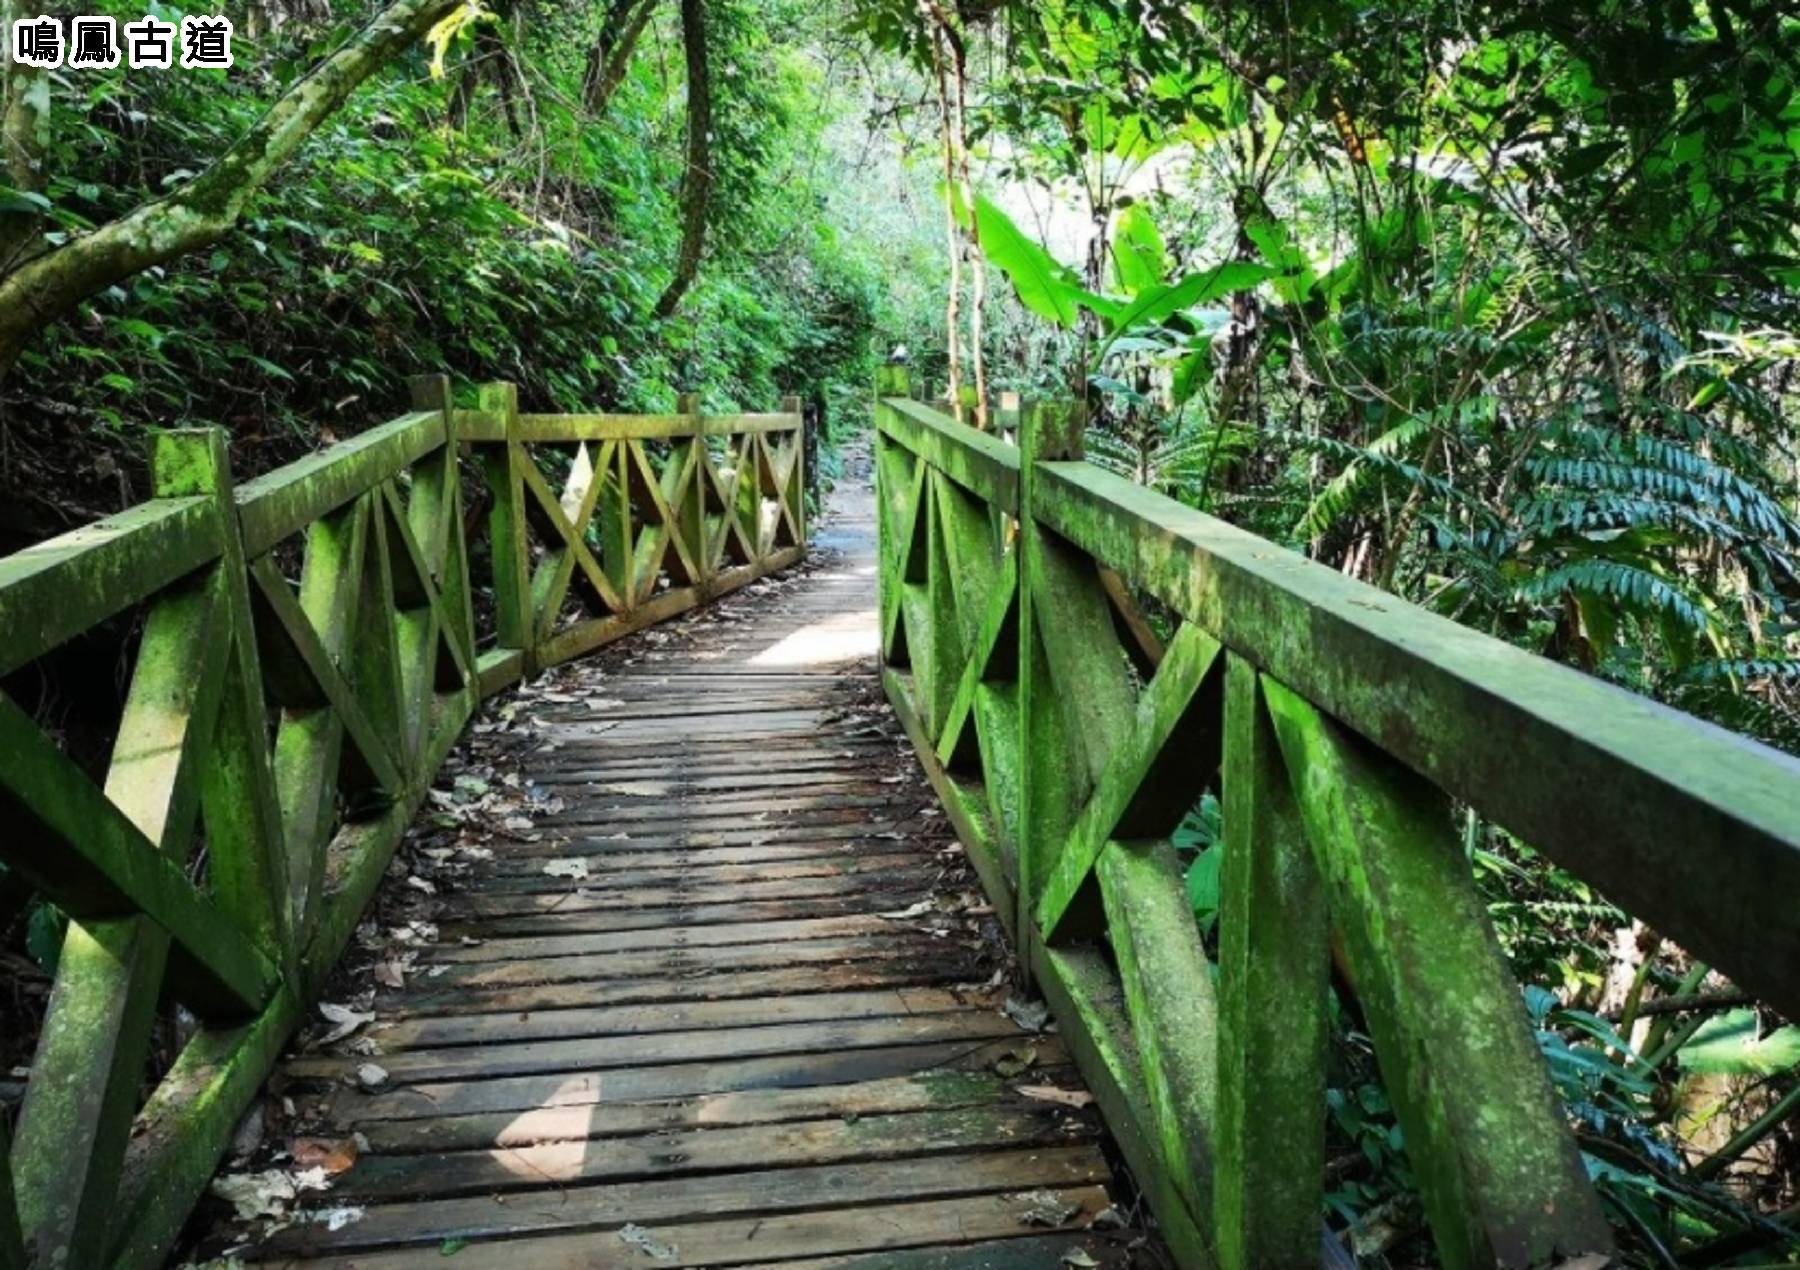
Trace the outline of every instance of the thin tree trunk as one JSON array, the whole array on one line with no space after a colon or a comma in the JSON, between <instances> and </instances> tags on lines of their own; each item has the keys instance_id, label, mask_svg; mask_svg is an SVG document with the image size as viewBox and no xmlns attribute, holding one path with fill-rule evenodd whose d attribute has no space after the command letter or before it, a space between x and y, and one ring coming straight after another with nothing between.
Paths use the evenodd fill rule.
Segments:
<instances>
[{"instance_id":1,"label":"thin tree trunk","mask_svg":"<svg viewBox=\"0 0 1800 1270\"><path fill-rule=\"evenodd\" d=\"M960 333L961 239L955 213L957 182L950 100L944 63L944 36L940 26L933 25L933 55L942 124L945 182L944 200L947 250L949 254L949 277L946 301L947 394L953 417L960 422L962 418L960 390ZM971 205L967 211L972 219L975 211Z\"/></svg>"},{"instance_id":2,"label":"thin tree trunk","mask_svg":"<svg viewBox=\"0 0 1800 1270\"><path fill-rule=\"evenodd\" d=\"M654 314L659 320L672 316L697 275L704 247L713 177L711 162L711 103L704 0L680 0L687 76L687 161L682 183L683 233L675 273L655 307Z\"/></svg>"},{"instance_id":3,"label":"thin tree trunk","mask_svg":"<svg viewBox=\"0 0 1800 1270\"><path fill-rule=\"evenodd\" d=\"M623 80L638 42L656 8L656 0L613 0L598 39L590 55L585 86L585 103L590 113L600 114L604 112Z\"/></svg>"},{"instance_id":4,"label":"thin tree trunk","mask_svg":"<svg viewBox=\"0 0 1800 1270\"><path fill-rule=\"evenodd\" d=\"M463 0L397 0L288 89L243 137L196 177L168 196L142 204L92 233L30 259L0 279L0 376L15 363L21 351L42 326L70 312L81 300L150 267L212 243L233 228L249 199L361 83L462 4Z\"/></svg>"},{"instance_id":5,"label":"thin tree trunk","mask_svg":"<svg viewBox=\"0 0 1800 1270\"><path fill-rule=\"evenodd\" d=\"M967 80L966 47L957 31L945 28L944 38L951 51L955 90L955 115L952 135L964 206L968 209L971 250L971 294L970 319L971 358L976 394L976 426L985 431L988 427L988 399L983 341L986 292L986 274L967 145Z\"/></svg>"},{"instance_id":6,"label":"thin tree trunk","mask_svg":"<svg viewBox=\"0 0 1800 1270\"><path fill-rule=\"evenodd\" d=\"M26 193L38 192L44 184L43 162L49 139L50 71L12 60L9 52L3 71L3 92L0 96L0 172L14 189ZM0 212L0 272L9 268L30 250L38 235L42 217L35 211ZM31 0L8 0L0 6L0 37L10 41L13 21L36 16L38 6Z\"/></svg>"}]
</instances>

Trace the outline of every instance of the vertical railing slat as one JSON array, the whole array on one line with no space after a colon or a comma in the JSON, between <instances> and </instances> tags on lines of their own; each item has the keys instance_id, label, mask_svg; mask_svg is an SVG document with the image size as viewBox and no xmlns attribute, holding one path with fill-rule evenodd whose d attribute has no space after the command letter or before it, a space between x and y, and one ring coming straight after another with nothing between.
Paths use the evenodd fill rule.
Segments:
<instances>
[{"instance_id":1,"label":"vertical railing slat","mask_svg":"<svg viewBox=\"0 0 1800 1270\"><path fill-rule=\"evenodd\" d=\"M519 437L516 387L508 383L489 383L478 388L478 408L501 419L505 441L478 447L492 503L487 517L498 644L502 650L519 650L523 672L527 676L534 671L535 638L528 564L525 494L520 466L528 460Z\"/></svg>"},{"instance_id":2,"label":"vertical railing slat","mask_svg":"<svg viewBox=\"0 0 1800 1270\"><path fill-rule=\"evenodd\" d=\"M1214 1127L1214 1225L1220 1270L1302 1265L1316 1260L1319 1248L1325 1154L1326 1055L1329 981L1328 920L1320 887L1254 666L1236 654L1228 654L1222 787L1223 837L1219 906L1220 1019L1218 1096Z\"/></svg>"}]
</instances>

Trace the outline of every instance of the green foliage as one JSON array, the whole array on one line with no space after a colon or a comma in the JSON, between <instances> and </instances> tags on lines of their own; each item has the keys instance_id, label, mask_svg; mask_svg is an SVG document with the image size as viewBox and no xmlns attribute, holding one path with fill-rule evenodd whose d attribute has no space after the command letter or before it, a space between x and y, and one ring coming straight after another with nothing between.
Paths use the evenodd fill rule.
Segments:
<instances>
[{"instance_id":1,"label":"green foliage","mask_svg":"<svg viewBox=\"0 0 1800 1270\"><path fill-rule=\"evenodd\" d=\"M673 320L649 320L679 242L680 115L666 110L659 41L679 38L653 26L603 119L581 109L587 11L474 19L473 8L442 29L443 40L367 84L248 209L240 229L207 254L152 271L93 299L77 321L45 331L5 386L13 426L65 416L92 419L129 440L148 428L215 421L233 429L241 468L265 468L324 438L358 429L404 405L407 375L443 370L463 382L515 380L527 408L667 409L679 390L703 388L710 408L771 408L782 394L822 395L833 386L866 384L882 308L879 259L868 243L821 215L833 172L825 131L855 98L805 51L818 29L803 8L715 5L717 195L701 280ZM272 94L344 30L295 21L256 38L240 24L240 73L221 79L135 73L79 77L82 94L58 102L52 151L61 158L44 191L56 235L112 218L224 149L264 107ZM443 78L425 73L441 54Z\"/></svg>"},{"instance_id":2,"label":"green foliage","mask_svg":"<svg viewBox=\"0 0 1800 1270\"><path fill-rule=\"evenodd\" d=\"M1800 1028L1788 1024L1764 1034L1758 1012L1748 1009L1735 1009L1708 1020L1679 1051L1679 1062L1683 1068L1699 1073L1771 1075L1788 1072L1800 1065Z\"/></svg>"},{"instance_id":3,"label":"green foliage","mask_svg":"<svg viewBox=\"0 0 1800 1270\"><path fill-rule=\"evenodd\" d=\"M1195 808L1190 811L1171 839L1180 854L1187 858L1184 878L1187 897L1203 936L1210 938L1217 923L1220 904L1220 873L1224 850L1222 835L1223 818L1221 805L1215 795L1207 792Z\"/></svg>"}]
</instances>

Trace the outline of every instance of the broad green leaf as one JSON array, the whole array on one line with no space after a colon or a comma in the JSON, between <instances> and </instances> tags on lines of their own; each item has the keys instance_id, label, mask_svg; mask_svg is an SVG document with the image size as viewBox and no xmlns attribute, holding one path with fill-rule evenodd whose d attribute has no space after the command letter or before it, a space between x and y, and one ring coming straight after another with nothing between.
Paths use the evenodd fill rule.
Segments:
<instances>
[{"instance_id":1,"label":"broad green leaf","mask_svg":"<svg viewBox=\"0 0 1800 1270\"><path fill-rule=\"evenodd\" d=\"M1186 873L1185 886L1190 906L1203 934L1209 933L1217 919L1220 900L1220 868L1222 860L1222 844L1216 844L1195 857Z\"/></svg>"},{"instance_id":2,"label":"broad green leaf","mask_svg":"<svg viewBox=\"0 0 1800 1270\"><path fill-rule=\"evenodd\" d=\"M1032 311L1065 327L1073 327L1084 293L1073 270L1054 259L1038 242L1024 234L1004 212L979 193L975 200L974 216L983 255L1009 277L1022 304ZM969 228L969 210L954 187L951 194L952 208L960 225Z\"/></svg>"},{"instance_id":3,"label":"broad green leaf","mask_svg":"<svg viewBox=\"0 0 1800 1270\"><path fill-rule=\"evenodd\" d=\"M1773 1074L1787 1071L1800 1064L1800 1027L1783 1026L1766 1036L1759 1037L1759 1016L1755 1010L1744 1008L1730 1011L1704 1024L1679 1052L1678 1061L1683 1068L1700 1073L1740 1074Z\"/></svg>"},{"instance_id":4,"label":"broad green leaf","mask_svg":"<svg viewBox=\"0 0 1800 1270\"><path fill-rule=\"evenodd\" d=\"M50 199L40 193L0 186L0 213L17 213L36 214L49 212L53 205Z\"/></svg>"},{"instance_id":5,"label":"broad green leaf","mask_svg":"<svg viewBox=\"0 0 1800 1270\"><path fill-rule=\"evenodd\" d=\"M1164 281L1168 268L1165 244L1152 216L1142 203L1133 203L1120 212L1115 230L1113 253L1116 279L1121 289L1135 295Z\"/></svg>"}]
</instances>

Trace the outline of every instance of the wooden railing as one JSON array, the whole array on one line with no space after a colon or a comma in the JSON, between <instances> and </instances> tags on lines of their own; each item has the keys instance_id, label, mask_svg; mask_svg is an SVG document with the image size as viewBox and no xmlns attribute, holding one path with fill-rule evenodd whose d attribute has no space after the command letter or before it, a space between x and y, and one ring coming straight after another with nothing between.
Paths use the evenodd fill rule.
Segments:
<instances>
[{"instance_id":1,"label":"wooden railing","mask_svg":"<svg viewBox=\"0 0 1800 1270\"><path fill-rule=\"evenodd\" d=\"M447 380L419 380L413 413L234 489L222 431L170 432L155 441L152 502L0 560L0 673L7 681L77 635L141 618L130 683L103 778L96 782L12 698L0 692L0 862L70 915L46 1018L10 1145L0 1107L0 1266L158 1265L287 1037L307 1016L434 775L482 695L798 560L805 551L801 419L795 402L779 414L703 416L690 398L676 416L519 415L511 385L484 386L478 410L452 409ZM465 445L485 472L488 579L471 578L460 451ZM181 1004L198 1022L146 1101L141 1092L161 1001ZM492 589L493 622L478 621L477 589ZM540 464L540 452L561 447L568 457ZM567 467L559 494L544 472Z\"/></svg>"},{"instance_id":2,"label":"wooden railing","mask_svg":"<svg viewBox=\"0 0 1800 1270\"><path fill-rule=\"evenodd\" d=\"M1080 420L1072 409L1024 411L1018 449L908 398L904 370L889 370L877 389L882 641L886 689L1183 1265L1238 1267L1318 1264L1325 1168L1327 1026L1334 965L1372 1040L1443 1264L1527 1266L1611 1248L1610 1233L1546 1074L1519 993L1492 933L1450 813L1456 804L1507 828L1792 1018L1800 1004L1800 762L1460 626L1080 461ZM1222 799L1224 851L1217 958L1203 944L1168 837L1206 790ZM1151 596L1177 623L1165 645L1132 601Z\"/></svg>"}]
</instances>

